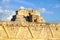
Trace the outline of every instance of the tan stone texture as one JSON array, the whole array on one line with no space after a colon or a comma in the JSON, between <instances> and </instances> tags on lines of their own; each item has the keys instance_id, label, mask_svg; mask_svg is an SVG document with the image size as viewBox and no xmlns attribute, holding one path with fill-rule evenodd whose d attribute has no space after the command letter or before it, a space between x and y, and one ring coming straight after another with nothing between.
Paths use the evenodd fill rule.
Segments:
<instances>
[{"instance_id":1,"label":"tan stone texture","mask_svg":"<svg viewBox=\"0 0 60 40\"><path fill-rule=\"evenodd\" d=\"M17 18L16 16L16 21L0 21L0 40L60 40L60 24L56 23L58 24L52 23L46 23L44 19L40 16L38 11L34 10L33 11L31 10L27 10L23 9L25 10L19 10L17 16L16 14ZM29 16L28 12L29 13L31 13L32 17L32 22L31 22L25 21L27 20L23 17L25 16ZM36 19L36 20L35 21L35 19Z\"/></svg>"}]
</instances>

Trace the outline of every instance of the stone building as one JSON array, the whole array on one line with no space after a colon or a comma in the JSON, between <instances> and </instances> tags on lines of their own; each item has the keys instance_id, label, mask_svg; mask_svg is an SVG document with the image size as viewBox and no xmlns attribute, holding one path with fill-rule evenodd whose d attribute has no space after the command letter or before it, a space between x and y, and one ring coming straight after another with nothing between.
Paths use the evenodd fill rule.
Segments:
<instances>
[{"instance_id":1,"label":"stone building","mask_svg":"<svg viewBox=\"0 0 60 40\"><path fill-rule=\"evenodd\" d=\"M12 19L10 20L12 21L0 21L0 40L60 40L60 24L59 23L55 24L57 23L46 23L42 16L41 16L39 11L35 10L25 9L21 9L17 11L16 10L16 15L13 15Z\"/></svg>"},{"instance_id":2,"label":"stone building","mask_svg":"<svg viewBox=\"0 0 60 40\"><path fill-rule=\"evenodd\" d=\"M44 23L46 21L40 16L40 12L37 10L31 10L25 9L21 9L17 11L16 10L16 15L13 16L15 20L18 21L22 21L33 22L37 22ZM15 16L16 17L14 17L14 16Z\"/></svg>"}]
</instances>

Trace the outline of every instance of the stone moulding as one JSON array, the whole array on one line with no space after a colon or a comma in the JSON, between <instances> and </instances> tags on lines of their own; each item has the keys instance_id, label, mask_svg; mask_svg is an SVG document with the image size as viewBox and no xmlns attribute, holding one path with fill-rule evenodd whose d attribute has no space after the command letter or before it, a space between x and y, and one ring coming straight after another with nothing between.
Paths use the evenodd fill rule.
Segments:
<instances>
[{"instance_id":1,"label":"stone moulding","mask_svg":"<svg viewBox=\"0 0 60 40\"><path fill-rule=\"evenodd\" d=\"M35 22L34 23L32 22L21 23L19 22L19 23L18 22L14 22L12 23L12 22L9 23L9 22L4 22L3 24L0 24L0 38L2 39L2 38L4 38L4 36L3 37L1 33L5 34L6 37L6 39L13 40L13 39L16 39L17 40L17 39L21 39L21 40L26 39L28 40L30 39L30 40L34 40L35 39L35 40L44 40L45 39L45 40L60 40L60 35L59 34L60 34L59 30L60 31L60 26L58 26L59 24L49 24L49 23L35 23ZM3 31L1 32L1 31ZM43 35L45 35L43 36ZM4 32L4 33L3 33ZM7 36L6 35L7 35ZM20 35L20 36L19 36ZM2 37L1 36L2 36Z\"/></svg>"},{"instance_id":2,"label":"stone moulding","mask_svg":"<svg viewBox=\"0 0 60 40\"><path fill-rule=\"evenodd\" d=\"M29 22L23 22L17 21L19 22L6 22L2 24L1 22L0 25L1 26L3 25L8 26L60 26L59 24L49 23L41 23Z\"/></svg>"}]
</instances>

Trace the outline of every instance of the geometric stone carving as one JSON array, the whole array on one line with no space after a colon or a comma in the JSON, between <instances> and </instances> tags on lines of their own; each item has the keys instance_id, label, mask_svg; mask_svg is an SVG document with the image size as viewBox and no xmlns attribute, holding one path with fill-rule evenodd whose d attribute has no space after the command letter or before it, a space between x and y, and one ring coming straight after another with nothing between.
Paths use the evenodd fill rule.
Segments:
<instances>
[{"instance_id":1,"label":"geometric stone carving","mask_svg":"<svg viewBox=\"0 0 60 40\"><path fill-rule=\"evenodd\" d=\"M6 26L5 29L10 39L11 38L15 38L16 35L19 28L20 27L12 26Z\"/></svg>"},{"instance_id":2,"label":"geometric stone carving","mask_svg":"<svg viewBox=\"0 0 60 40\"><path fill-rule=\"evenodd\" d=\"M5 40L6 39L7 40L8 39L8 40L60 40L60 24L54 24L54 23L53 24L52 23L46 23L42 16L40 16L40 12L36 10L20 9L20 10L16 11L16 15L13 16L13 18L11 19L11 21L0 21L0 38L1 40ZM5 39L4 38L5 38Z\"/></svg>"}]
</instances>

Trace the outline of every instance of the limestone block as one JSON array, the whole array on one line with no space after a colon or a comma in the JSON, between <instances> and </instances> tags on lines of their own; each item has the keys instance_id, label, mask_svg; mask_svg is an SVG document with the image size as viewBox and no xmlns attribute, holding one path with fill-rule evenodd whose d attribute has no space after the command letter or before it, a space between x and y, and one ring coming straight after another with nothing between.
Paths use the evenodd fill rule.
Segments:
<instances>
[{"instance_id":1,"label":"limestone block","mask_svg":"<svg viewBox=\"0 0 60 40\"><path fill-rule=\"evenodd\" d=\"M60 27L58 26L52 26L49 28L51 28L53 35L54 38L60 38Z\"/></svg>"},{"instance_id":2,"label":"limestone block","mask_svg":"<svg viewBox=\"0 0 60 40\"><path fill-rule=\"evenodd\" d=\"M12 26L6 26L4 27L10 39L11 38L17 38L15 37L17 32L19 28L19 27L14 26L16 27Z\"/></svg>"},{"instance_id":3,"label":"limestone block","mask_svg":"<svg viewBox=\"0 0 60 40\"><path fill-rule=\"evenodd\" d=\"M8 36L6 32L2 26L0 26L0 39L3 38L8 38Z\"/></svg>"},{"instance_id":4,"label":"limestone block","mask_svg":"<svg viewBox=\"0 0 60 40\"><path fill-rule=\"evenodd\" d=\"M40 13L38 10L31 10L25 9L27 10L24 9L20 9L22 10L18 10L18 15L21 15L28 16L30 12L32 15L36 15L40 16L39 12Z\"/></svg>"},{"instance_id":5,"label":"limestone block","mask_svg":"<svg viewBox=\"0 0 60 40\"><path fill-rule=\"evenodd\" d=\"M18 33L17 31L17 36L15 37L20 38L27 38L25 39L30 38L28 39L32 38L30 33L27 27L20 27Z\"/></svg>"},{"instance_id":6,"label":"limestone block","mask_svg":"<svg viewBox=\"0 0 60 40\"><path fill-rule=\"evenodd\" d=\"M38 21L42 22L40 23L45 23L45 19L44 21L43 17L39 16L41 17L38 17Z\"/></svg>"},{"instance_id":7,"label":"limestone block","mask_svg":"<svg viewBox=\"0 0 60 40\"><path fill-rule=\"evenodd\" d=\"M36 15L40 16L40 12L37 10L33 10L32 15Z\"/></svg>"},{"instance_id":8,"label":"limestone block","mask_svg":"<svg viewBox=\"0 0 60 40\"><path fill-rule=\"evenodd\" d=\"M26 16L30 15L27 13L30 13L26 10L22 9L18 11L18 15L22 15Z\"/></svg>"},{"instance_id":9,"label":"limestone block","mask_svg":"<svg viewBox=\"0 0 60 40\"><path fill-rule=\"evenodd\" d=\"M31 32L32 32L33 39L34 38L38 38L36 39L40 38L41 30L42 32L42 27L29 27Z\"/></svg>"}]
</instances>

